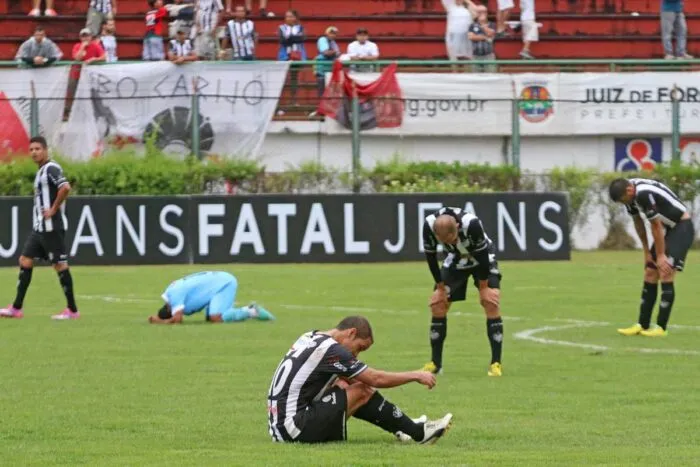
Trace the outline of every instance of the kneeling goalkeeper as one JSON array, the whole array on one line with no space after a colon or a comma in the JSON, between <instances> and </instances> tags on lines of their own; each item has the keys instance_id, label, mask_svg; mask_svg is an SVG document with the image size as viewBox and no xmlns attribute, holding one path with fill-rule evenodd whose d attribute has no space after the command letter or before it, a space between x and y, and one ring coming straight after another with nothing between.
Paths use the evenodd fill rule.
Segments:
<instances>
[{"instance_id":1,"label":"kneeling goalkeeper","mask_svg":"<svg viewBox=\"0 0 700 467\"><path fill-rule=\"evenodd\" d=\"M206 271L192 274L171 283L162 295L165 304L160 309L157 315L149 317L149 322L153 324L177 324L183 321L184 316L189 316L204 310L207 321L214 323L243 321L249 319L256 319L264 321L274 320L274 316L268 311L256 304L251 304L245 307L238 308L234 306L238 285L236 278L227 272L213 271Z\"/></svg>"}]
</instances>

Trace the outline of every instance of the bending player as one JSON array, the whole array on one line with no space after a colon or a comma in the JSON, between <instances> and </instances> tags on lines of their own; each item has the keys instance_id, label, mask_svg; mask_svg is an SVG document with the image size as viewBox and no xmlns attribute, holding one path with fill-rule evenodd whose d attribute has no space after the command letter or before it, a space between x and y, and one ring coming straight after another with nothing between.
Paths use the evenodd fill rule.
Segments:
<instances>
[{"instance_id":1,"label":"bending player","mask_svg":"<svg viewBox=\"0 0 700 467\"><path fill-rule=\"evenodd\" d=\"M452 302L465 300L468 282L471 277L479 291L480 301L487 318L487 334L491 349L491 362L487 374L491 376L502 376L501 358L503 337L503 325L500 313L500 286L501 276L495 256L495 248L485 232L481 221L473 214L464 212L458 208L445 207L426 217L423 229L423 239L426 258L435 283L434 291L430 301L430 307L432 318L430 333L432 360L422 368L436 374L441 372L443 347L446 336L446 316ZM447 254L440 269L438 262L437 253L438 244L442 245Z\"/></svg>"},{"instance_id":2,"label":"bending player","mask_svg":"<svg viewBox=\"0 0 700 467\"><path fill-rule=\"evenodd\" d=\"M695 233L693 224L685 206L674 192L664 184L653 180L619 178L610 183L609 194L612 201L624 204L629 214L633 217L635 228L642 245L645 263L643 288L638 323L628 328L617 329L619 333L626 336L640 335L648 337L663 337L667 335L667 327L675 297L674 279L677 272L683 271L687 254L694 240ZM659 280L661 284L661 297L656 327L650 328L651 317L657 298ZM650 224L653 243L650 248L645 225L642 214Z\"/></svg>"},{"instance_id":3,"label":"bending player","mask_svg":"<svg viewBox=\"0 0 700 467\"><path fill-rule=\"evenodd\" d=\"M210 271L191 274L170 284L162 296L165 303L155 316L148 317L151 324L177 324L183 321L184 316L190 316L204 309L206 320L213 323L228 322L236 322L254 318L263 321L274 320L274 316L268 311L256 304L238 308L234 307L238 284L236 279L232 274L216 271Z\"/></svg>"}]
</instances>

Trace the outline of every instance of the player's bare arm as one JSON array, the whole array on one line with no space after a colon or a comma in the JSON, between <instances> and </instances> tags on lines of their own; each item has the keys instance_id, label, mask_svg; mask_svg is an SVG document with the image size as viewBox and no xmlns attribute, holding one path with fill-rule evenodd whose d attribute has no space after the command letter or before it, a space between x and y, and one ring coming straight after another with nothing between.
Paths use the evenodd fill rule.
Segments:
<instances>
[{"instance_id":1,"label":"player's bare arm","mask_svg":"<svg viewBox=\"0 0 700 467\"><path fill-rule=\"evenodd\" d=\"M182 311L175 312L170 318L165 319L158 317L160 316L154 315L149 317L149 323L154 324L181 324L183 321L183 317L184 315Z\"/></svg>"},{"instance_id":2,"label":"player's bare arm","mask_svg":"<svg viewBox=\"0 0 700 467\"><path fill-rule=\"evenodd\" d=\"M59 189L57 194L56 199L50 209L44 209L43 214L44 218L50 218L54 216L59 210L61 206L65 201L68 197L72 189L69 183L64 183Z\"/></svg>"},{"instance_id":3,"label":"player's bare arm","mask_svg":"<svg viewBox=\"0 0 700 467\"><path fill-rule=\"evenodd\" d=\"M435 386L436 382L435 376L431 373L424 371L396 372L389 372L368 368L354 379L371 387L378 388L391 388L415 382L426 386L430 389Z\"/></svg>"}]
</instances>

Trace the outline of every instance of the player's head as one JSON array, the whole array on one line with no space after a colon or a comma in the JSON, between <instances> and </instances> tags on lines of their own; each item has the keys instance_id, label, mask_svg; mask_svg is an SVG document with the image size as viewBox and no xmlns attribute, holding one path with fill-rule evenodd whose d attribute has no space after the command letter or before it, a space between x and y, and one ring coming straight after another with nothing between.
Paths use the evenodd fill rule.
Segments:
<instances>
[{"instance_id":1,"label":"player's head","mask_svg":"<svg viewBox=\"0 0 700 467\"><path fill-rule=\"evenodd\" d=\"M365 317L359 316L350 316L343 319L335 328L336 332L334 337L337 342L349 350L352 354L356 356L361 352L367 350L373 343L373 334L371 326L369 322Z\"/></svg>"},{"instance_id":2,"label":"player's head","mask_svg":"<svg viewBox=\"0 0 700 467\"><path fill-rule=\"evenodd\" d=\"M47 142L45 138L41 136L35 136L30 139L29 150L32 159L35 163L40 164L48 159L48 153Z\"/></svg>"},{"instance_id":3,"label":"player's head","mask_svg":"<svg viewBox=\"0 0 700 467\"><path fill-rule=\"evenodd\" d=\"M628 179L622 178L617 178L610 183L609 190L609 195L612 201L625 204L629 204L634 199L635 193L635 187Z\"/></svg>"},{"instance_id":4,"label":"player's head","mask_svg":"<svg viewBox=\"0 0 700 467\"><path fill-rule=\"evenodd\" d=\"M178 29L176 35L177 40L182 43L184 43L186 39L186 31L183 29Z\"/></svg>"},{"instance_id":5,"label":"player's head","mask_svg":"<svg viewBox=\"0 0 700 467\"><path fill-rule=\"evenodd\" d=\"M437 217L434 224L434 229L435 235L438 241L444 244L452 245L456 244L459 239L458 234L458 226L457 221L452 215L444 214Z\"/></svg>"},{"instance_id":6,"label":"player's head","mask_svg":"<svg viewBox=\"0 0 700 467\"><path fill-rule=\"evenodd\" d=\"M172 318L172 314L170 306L166 303L159 309L157 315L160 319L165 320Z\"/></svg>"}]
</instances>

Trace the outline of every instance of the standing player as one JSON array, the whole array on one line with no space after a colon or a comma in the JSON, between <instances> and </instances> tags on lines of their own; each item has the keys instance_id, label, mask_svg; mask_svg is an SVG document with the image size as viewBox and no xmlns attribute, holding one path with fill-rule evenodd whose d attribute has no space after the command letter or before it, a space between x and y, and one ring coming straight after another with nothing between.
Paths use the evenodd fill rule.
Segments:
<instances>
[{"instance_id":1,"label":"standing player","mask_svg":"<svg viewBox=\"0 0 700 467\"><path fill-rule=\"evenodd\" d=\"M190 316L204 309L206 321L214 323L243 321L251 318L255 318L262 321L274 320L274 316L263 308L255 304L239 308L234 307L238 284L237 280L233 275L226 272L212 271L191 274L170 284L162 295L165 303L156 316L149 317L149 322L153 324L178 324L182 322L184 316Z\"/></svg>"},{"instance_id":2,"label":"standing player","mask_svg":"<svg viewBox=\"0 0 700 467\"><path fill-rule=\"evenodd\" d=\"M67 309L51 318L58 320L76 319L80 316L74 299L73 282L67 259L65 243L65 232L68 226L65 214L65 202L72 188L64 176L61 166L48 157L47 143L44 137L38 136L30 139L29 151L33 161L39 166L34 183L33 229L24 246L19 261L20 269L15 300L9 307L0 310L0 317L23 318L23 302L31 281L35 257L50 261L57 273L67 301Z\"/></svg>"},{"instance_id":3,"label":"standing player","mask_svg":"<svg viewBox=\"0 0 700 467\"><path fill-rule=\"evenodd\" d=\"M282 442L321 443L346 440L346 419L352 416L366 421L402 438L406 435L420 443L431 443L436 441L448 430L453 415L449 414L436 421L415 421L408 417L396 406L382 397L374 388L389 388L417 382L431 388L436 384L435 376L428 372L412 372L390 373L370 368L355 357L373 344L372 330L368 319L358 316L344 318L334 329L324 332L313 331L300 336L283 358L273 376L268 395L268 427L273 441Z\"/></svg>"},{"instance_id":4,"label":"standing player","mask_svg":"<svg viewBox=\"0 0 700 467\"><path fill-rule=\"evenodd\" d=\"M192 35L194 39L195 48L197 55L200 59L213 60L217 58L218 40L216 35L219 18L219 13L224 9L221 0L197 0L195 6L195 20Z\"/></svg>"},{"instance_id":5,"label":"standing player","mask_svg":"<svg viewBox=\"0 0 700 467\"><path fill-rule=\"evenodd\" d=\"M168 11L163 5L163 0L148 0L148 4L150 9L146 14L145 18L146 26L146 33L143 42L142 59L145 61L159 61L165 59L165 53L162 35L164 20L168 15Z\"/></svg>"},{"instance_id":6,"label":"standing player","mask_svg":"<svg viewBox=\"0 0 700 467\"><path fill-rule=\"evenodd\" d=\"M495 248L485 232L481 221L474 215L457 208L445 207L426 217L423 228L423 241L427 262L435 282L434 291L429 303L432 316L430 335L432 351L432 361L426 364L423 369L437 374L441 372L443 347L447 332L447 323L446 316L452 302L465 300L468 282L471 276L479 291L480 302L487 316L487 334L491 348L491 362L487 374L491 376L502 376L501 358L503 337L503 326L500 310L500 286L501 276L495 256ZM437 253L438 244L442 245L447 254L440 269L438 262Z\"/></svg>"},{"instance_id":7,"label":"standing player","mask_svg":"<svg viewBox=\"0 0 700 467\"><path fill-rule=\"evenodd\" d=\"M641 241L645 264L643 289L638 323L628 328L618 329L619 333L626 336L641 335L649 337L662 337L667 335L667 327L675 297L674 280L676 272L684 269L685 259L695 237L694 227L686 208L676 194L664 184L653 180L619 178L610 183L609 194L612 201L624 204L628 212L633 218L636 231ZM659 279L661 283L661 298L657 320L657 327L650 328L651 317L657 297ZM649 247L645 223L641 217L642 213L649 223L654 244Z\"/></svg>"}]
</instances>

